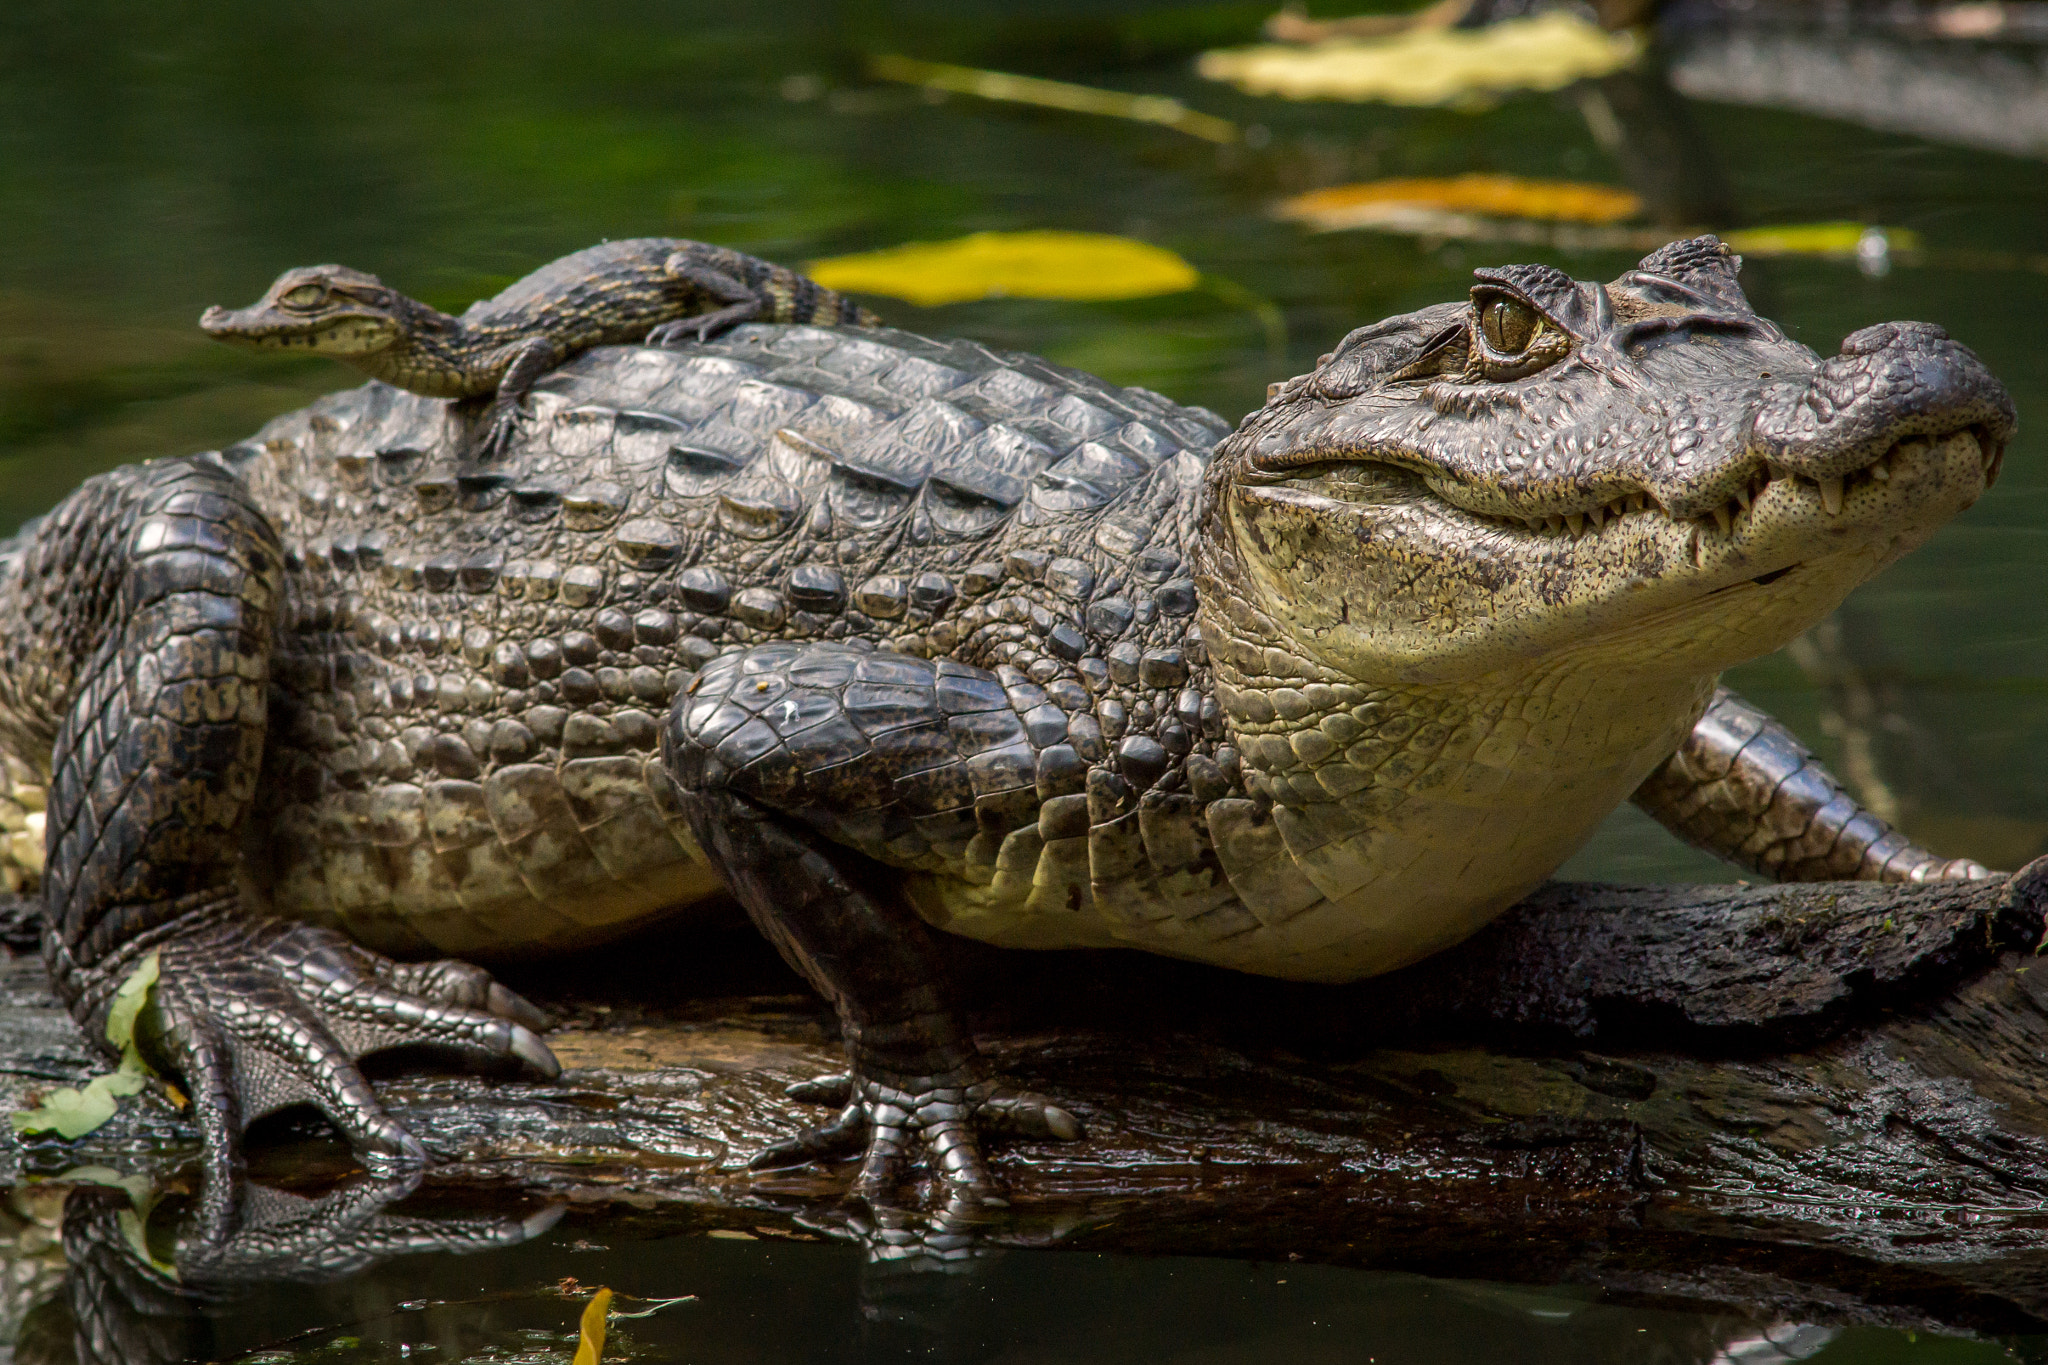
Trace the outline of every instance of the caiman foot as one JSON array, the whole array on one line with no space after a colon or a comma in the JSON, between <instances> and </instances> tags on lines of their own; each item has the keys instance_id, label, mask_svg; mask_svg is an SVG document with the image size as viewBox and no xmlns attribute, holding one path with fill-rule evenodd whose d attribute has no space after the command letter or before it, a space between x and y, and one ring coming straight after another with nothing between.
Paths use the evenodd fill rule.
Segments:
<instances>
[{"instance_id":1,"label":"caiman foot","mask_svg":"<svg viewBox=\"0 0 2048 1365\"><path fill-rule=\"evenodd\" d=\"M676 252L664 265L670 275L726 306L705 313L674 319L652 328L645 340L649 346L673 348L691 341L705 342L737 325L760 316L769 306L769 299L730 274L692 260L690 252Z\"/></svg>"},{"instance_id":2,"label":"caiman foot","mask_svg":"<svg viewBox=\"0 0 2048 1365\"><path fill-rule=\"evenodd\" d=\"M427 1153L418 1140L385 1112L356 1064L364 1055L398 1046L423 1044L486 1059L513 1059L552 1080L560 1066L538 1034L547 1021L536 1008L471 965L453 961L401 964L371 953L331 930L274 920L252 921L216 911L157 941L159 978L138 1030L146 1051L185 1082L205 1147L209 1176L227 1176L241 1130L257 1117L299 1103L313 1103L338 1126L370 1169L391 1170L425 1161Z\"/></svg>"},{"instance_id":3,"label":"caiman foot","mask_svg":"<svg viewBox=\"0 0 2048 1365\"><path fill-rule=\"evenodd\" d=\"M926 1157L949 1202L965 1199L988 1205L1006 1204L980 1150L979 1133L986 1132L1027 1139L1070 1141L1084 1136L1083 1127L1073 1114L1043 1095L1013 1089L991 1080L951 1085L929 1080L915 1089L889 1085L844 1073L793 1084L785 1093L798 1101L840 1107L836 1118L765 1149L749 1163L756 1170L859 1155L864 1159L852 1193L874 1204L886 1204L919 1151Z\"/></svg>"},{"instance_id":4,"label":"caiman foot","mask_svg":"<svg viewBox=\"0 0 2048 1365\"><path fill-rule=\"evenodd\" d=\"M742 323L753 319L763 310L757 305L735 305L706 315L674 320L660 325L649 332L644 343L653 347L674 348L690 343L708 341Z\"/></svg>"}]
</instances>

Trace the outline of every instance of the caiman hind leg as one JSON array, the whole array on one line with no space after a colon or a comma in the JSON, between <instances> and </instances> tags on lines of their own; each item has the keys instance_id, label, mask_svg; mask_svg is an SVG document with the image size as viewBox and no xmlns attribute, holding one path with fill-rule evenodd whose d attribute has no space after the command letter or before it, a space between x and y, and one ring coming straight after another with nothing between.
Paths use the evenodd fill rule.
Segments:
<instances>
[{"instance_id":1,"label":"caiman hind leg","mask_svg":"<svg viewBox=\"0 0 2048 1365\"><path fill-rule=\"evenodd\" d=\"M226 1174L241 1127L261 1114L302 1101L318 1105L367 1159L419 1160L421 1145L385 1113L355 1063L370 1050L420 1043L522 1061L550 1075L558 1068L532 1029L541 1020L532 1008L464 963L397 965L319 927L245 916L235 884L242 829L257 791L269 720L269 659L281 588L281 553L274 531L236 479L217 462L199 458L145 466L84 490L74 515L52 514L12 588L22 602L52 601L81 565L102 564L103 591L73 593L74 610L95 615L69 632L77 651L54 728L45 877L44 950L56 987L91 1038L101 1039L113 993L151 953L160 973L138 1031L152 1059L184 1081L215 1177Z\"/></svg>"},{"instance_id":2,"label":"caiman hind leg","mask_svg":"<svg viewBox=\"0 0 2048 1365\"><path fill-rule=\"evenodd\" d=\"M1895 882L1983 878L1993 873L1971 860L1946 858L1918 846L1856 800L1789 730L1733 691L1721 687L1683 745L1634 793L1633 801L1690 844L1779 881L1864 880Z\"/></svg>"},{"instance_id":3,"label":"caiman hind leg","mask_svg":"<svg viewBox=\"0 0 2048 1365\"><path fill-rule=\"evenodd\" d=\"M852 1065L851 1073L795 1087L795 1097L842 1106L836 1119L763 1153L756 1164L783 1164L864 1152L857 1193L882 1203L920 1147L951 1196L995 1202L995 1188L980 1151L978 1129L1065 1140L1081 1134L1074 1116L1042 1096L1010 1090L992 1076L951 1001L931 931L892 887L905 868L938 872L977 833L977 797L1031 790L1034 755L1019 720L993 676L957 665L833 644L770 644L712 661L677 702L662 742L696 839L760 929L837 1010Z\"/></svg>"},{"instance_id":4,"label":"caiman hind leg","mask_svg":"<svg viewBox=\"0 0 2048 1365\"><path fill-rule=\"evenodd\" d=\"M730 328L772 312L773 301L766 290L751 285L720 267L723 262L714 258L734 257L738 255L701 247L674 251L663 264L665 273L690 292L691 302L709 299L723 306L709 312L673 319L650 330L645 342L653 346L670 347L693 341L706 341Z\"/></svg>"}]
</instances>

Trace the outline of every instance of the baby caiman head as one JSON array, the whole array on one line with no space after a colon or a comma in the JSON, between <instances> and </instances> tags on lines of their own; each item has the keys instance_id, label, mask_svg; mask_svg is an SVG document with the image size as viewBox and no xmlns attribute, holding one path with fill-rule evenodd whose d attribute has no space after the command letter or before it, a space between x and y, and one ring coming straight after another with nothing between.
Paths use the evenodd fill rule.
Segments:
<instances>
[{"instance_id":1,"label":"baby caiman head","mask_svg":"<svg viewBox=\"0 0 2048 1365\"><path fill-rule=\"evenodd\" d=\"M1850 590L1970 505L1994 477L2015 423L2011 397L1971 352L1928 323L1892 323L1862 329L1825 360L1752 311L1736 280L1740 259L1713 236L1666 245L1609 285L1577 281L1546 265L1479 269L1469 298L1354 330L1309 374L1283 383L1218 449L1207 478L1207 604L1234 600L1278 628L1290 648L1353 678L1418 683L1457 681L1579 652L1649 673L1706 674L1781 646L1830 611Z\"/></svg>"},{"instance_id":2,"label":"baby caiman head","mask_svg":"<svg viewBox=\"0 0 2048 1365\"><path fill-rule=\"evenodd\" d=\"M286 270L256 304L235 311L210 306L201 317L199 326L215 339L254 349L309 352L349 360L384 352L406 334L410 314L424 309L374 276L335 264Z\"/></svg>"}]
</instances>

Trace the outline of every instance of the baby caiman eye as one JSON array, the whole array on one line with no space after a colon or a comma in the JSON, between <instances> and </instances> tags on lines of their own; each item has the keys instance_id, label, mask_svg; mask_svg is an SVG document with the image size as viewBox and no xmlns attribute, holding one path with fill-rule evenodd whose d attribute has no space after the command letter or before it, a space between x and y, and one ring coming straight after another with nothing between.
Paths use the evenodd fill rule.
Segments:
<instances>
[{"instance_id":1,"label":"baby caiman eye","mask_svg":"<svg viewBox=\"0 0 2048 1365\"><path fill-rule=\"evenodd\" d=\"M1519 355L1528 348L1541 329L1543 322L1542 316L1522 302L1503 296L1496 296L1485 303L1480 312L1480 324L1487 343L1496 353L1507 356Z\"/></svg>"},{"instance_id":2,"label":"baby caiman eye","mask_svg":"<svg viewBox=\"0 0 2048 1365\"><path fill-rule=\"evenodd\" d=\"M311 308L317 306L325 299L327 292L324 287L314 284L307 284L296 287L279 297L279 303L290 308Z\"/></svg>"}]
</instances>

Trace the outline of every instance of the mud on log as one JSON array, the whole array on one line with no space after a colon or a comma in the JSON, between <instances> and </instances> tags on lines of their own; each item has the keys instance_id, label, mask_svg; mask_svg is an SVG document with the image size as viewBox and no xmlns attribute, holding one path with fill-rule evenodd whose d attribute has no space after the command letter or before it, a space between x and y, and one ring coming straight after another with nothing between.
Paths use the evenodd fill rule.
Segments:
<instances>
[{"instance_id":1,"label":"mud on log","mask_svg":"<svg viewBox=\"0 0 2048 1365\"><path fill-rule=\"evenodd\" d=\"M2048 1328L2048 965L2032 971L2048 905L2048 859L2007 880L1930 886L1628 887L1551 884L1463 947L1393 976L1342 988L1262 981L1126 953L1008 954L962 945L958 967L985 1046L1014 1080L1061 1096L1089 1125L1081 1143L1009 1146L996 1158L1014 1205L985 1226L991 1240L1109 1250L1298 1259L1508 1281L1593 1283L1631 1296L1785 1319L2021 1334ZM746 1172L748 1155L816 1116L782 1097L782 1086L838 1066L825 1015L747 932L708 933L702 928L509 977L567 1021L551 1040L568 1070L553 1084L395 1071L380 1092L442 1162L429 1179L436 1196L503 1206L516 1193L673 1224L845 1232L844 1171ZM8 1104L100 1069L24 957L0 970L0 1078ZM142 1100L88 1139L11 1147L14 1178L87 1165L168 1170L190 1150L191 1134L169 1105ZM271 1152L318 1124L272 1122ZM302 1142L289 1157L301 1185L308 1156Z\"/></svg>"}]
</instances>

